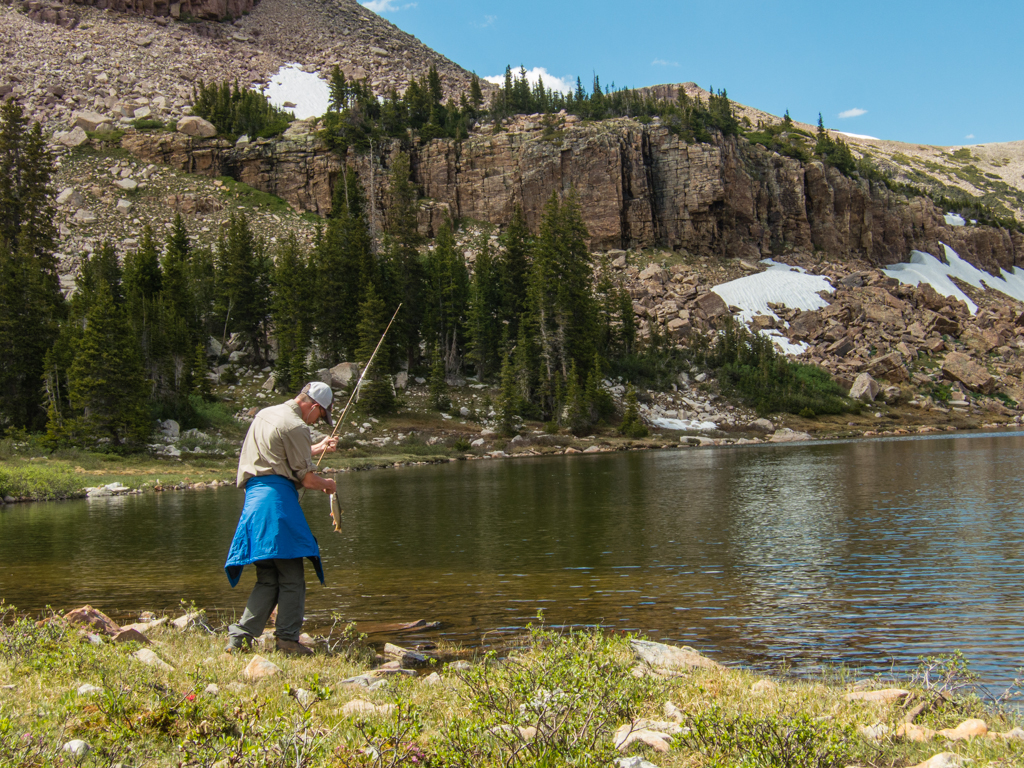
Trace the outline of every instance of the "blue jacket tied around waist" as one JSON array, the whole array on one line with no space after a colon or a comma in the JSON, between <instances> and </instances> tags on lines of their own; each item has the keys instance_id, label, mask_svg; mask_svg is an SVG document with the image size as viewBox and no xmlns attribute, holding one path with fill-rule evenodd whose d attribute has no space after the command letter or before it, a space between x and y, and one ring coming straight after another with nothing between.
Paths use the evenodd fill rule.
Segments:
<instances>
[{"instance_id":1,"label":"blue jacket tied around waist","mask_svg":"<svg viewBox=\"0 0 1024 768\"><path fill-rule=\"evenodd\" d=\"M311 531L299 503L296 487L291 480L277 475L250 477L245 485L245 501L239 522L225 564L225 571L232 588L238 583L244 566L261 560L278 559L309 558L313 564L320 582L325 583L318 544Z\"/></svg>"}]
</instances>

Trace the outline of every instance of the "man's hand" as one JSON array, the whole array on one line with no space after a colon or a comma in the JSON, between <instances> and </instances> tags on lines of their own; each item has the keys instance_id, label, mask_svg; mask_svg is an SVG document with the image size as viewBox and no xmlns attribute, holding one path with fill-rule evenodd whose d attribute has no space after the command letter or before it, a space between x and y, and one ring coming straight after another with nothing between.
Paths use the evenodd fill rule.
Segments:
<instances>
[{"instance_id":1,"label":"man's hand","mask_svg":"<svg viewBox=\"0 0 1024 768\"><path fill-rule=\"evenodd\" d=\"M329 494L336 492L336 482L332 479L321 477L313 472L309 472L303 476L301 483L302 487L312 490L321 491Z\"/></svg>"},{"instance_id":2,"label":"man's hand","mask_svg":"<svg viewBox=\"0 0 1024 768\"><path fill-rule=\"evenodd\" d=\"M318 456L325 453L335 452L337 449L338 438L334 437L326 437L321 441L311 446L311 455Z\"/></svg>"}]
</instances>

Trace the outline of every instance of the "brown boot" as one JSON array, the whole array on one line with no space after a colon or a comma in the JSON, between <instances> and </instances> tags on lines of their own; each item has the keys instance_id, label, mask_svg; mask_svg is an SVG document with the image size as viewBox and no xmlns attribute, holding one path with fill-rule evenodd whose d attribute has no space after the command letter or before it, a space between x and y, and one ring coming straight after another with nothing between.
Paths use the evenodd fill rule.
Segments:
<instances>
[{"instance_id":1,"label":"brown boot","mask_svg":"<svg viewBox=\"0 0 1024 768\"><path fill-rule=\"evenodd\" d=\"M313 650L296 641L286 640L280 638L276 638L276 646L277 650L289 655L313 655Z\"/></svg>"}]
</instances>

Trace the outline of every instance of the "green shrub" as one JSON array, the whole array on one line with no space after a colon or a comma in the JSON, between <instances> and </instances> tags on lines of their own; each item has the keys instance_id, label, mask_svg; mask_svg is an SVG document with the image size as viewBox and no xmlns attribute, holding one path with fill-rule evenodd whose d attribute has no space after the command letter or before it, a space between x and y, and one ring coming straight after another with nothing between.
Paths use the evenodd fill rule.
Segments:
<instances>
[{"instance_id":1,"label":"green shrub","mask_svg":"<svg viewBox=\"0 0 1024 768\"><path fill-rule=\"evenodd\" d=\"M688 717L688 729L679 736L686 746L706 756L712 765L735 765L753 768L837 768L847 764L847 757L854 739L852 729L816 720L804 713L791 717L775 714L760 717L752 715L726 716L719 707L713 706Z\"/></svg>"},{"instance_id":2,"label":"green shrub","mask_svg":"<svg viewBox=\"0 0 1024 768\"><path fill-rule=\"evenodd\" d=\"M27 497L50 500L82 495L84 484L81 477L68 468L34 464L22 466L0 466L0 496Z\"/></svg>"},{"instance_id":3,"label":"green shrub","mask_svg":"<svg viewBox=\"0 0 1024 768\"><path fill-rule=\"evenodd\" d=\"M462 697L475 715L472 719L454 718L444 728L439 750L444 765L501 765L505 766L610 765L618 753L610 739L617 726L636 717L665 687L664 681L632 675L633 657L626 640L592 632L569 631L563 634L532 628L526 651L502 660L492 651L478 664L460 673ZM519 728L536 728L533 739L523 735Z\"/></svg>"},{"instance_id":4,"label":"green shrub","mask_svg":"<svg viewBox=\"0 0 1024 768\"><path fill-rule=\"evenodd\" d=\"M719 381L724 390L731 392L756 409L759 415L782 412L800 414L806 410L815 415L857 412L857 404L845 397L843 389L833 380L828 372L816 366L792 362L775 350L772 339L765 335L750 332L743 326L730 321L726 324L714 348L707 355L707 363L718 370Z\"/></svg>"}]
</instances>

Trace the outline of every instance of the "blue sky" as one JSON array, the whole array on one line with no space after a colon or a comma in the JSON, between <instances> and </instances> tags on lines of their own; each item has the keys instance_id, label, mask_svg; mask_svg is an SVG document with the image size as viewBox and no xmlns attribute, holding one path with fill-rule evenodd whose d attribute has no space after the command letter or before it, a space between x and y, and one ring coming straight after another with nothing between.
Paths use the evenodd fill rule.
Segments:
<instances>
[{"instance_id":1,"label":"blue sky","mask_svg":"<svg viewBox=\"0 0 1024 768\"><path fill-rule=\"evenodd\" d=\"M603 85L636 86L693 81L704 87L726 88L731 99L781 116L787 108L795 119L814 124L820 111L828 128L880 138L937 145L955 145L1024 140L1024 56L1024 3L1016 0L962 2L905 0L785 0L730 0L622 2L493 2L486 0L374 0L362 3L449 58L482 77L503 74L505 66L537 68L574 83L578 75L588 87L597 73Z\"/></svg>"}]
</instances>

